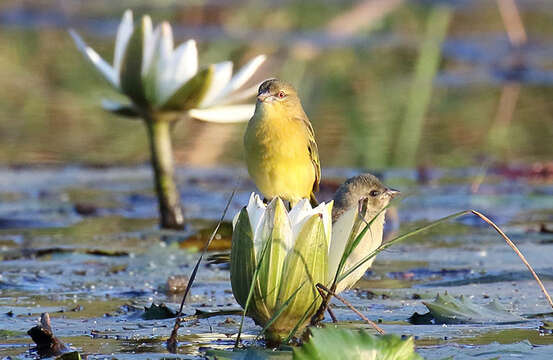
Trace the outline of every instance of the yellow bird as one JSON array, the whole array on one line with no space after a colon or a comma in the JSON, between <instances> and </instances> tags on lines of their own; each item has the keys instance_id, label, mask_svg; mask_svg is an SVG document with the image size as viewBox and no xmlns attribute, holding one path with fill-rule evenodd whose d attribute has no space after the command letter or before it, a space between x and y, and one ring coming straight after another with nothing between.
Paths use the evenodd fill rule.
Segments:
<instances>
[{"instance_id":1,"label":"yellow bird","mask_svg":"<svg viewBox=\"0 0 553 360\"><path fill-rule=\"evenodd\" d=\"M286 82L276 79L270 79L263 82L259 88L254 115L249 121L244 140L247 167L250 175L258 188L268 201L277 196L293 205L303 198L309 198L313 205L318 204L314 194L318 190L321 175L318 151L312 126L304 111L297 93L293 86Z\"/></svg>"}]
</instances>

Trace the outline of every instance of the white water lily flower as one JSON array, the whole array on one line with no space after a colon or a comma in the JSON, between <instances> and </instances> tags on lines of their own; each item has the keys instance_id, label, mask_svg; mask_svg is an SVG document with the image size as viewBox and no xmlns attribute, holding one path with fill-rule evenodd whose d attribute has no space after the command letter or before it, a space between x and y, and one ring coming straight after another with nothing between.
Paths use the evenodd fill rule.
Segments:
<instances>
[{"instance_id":1,"label":"white water lily flower","mask_svg":"<svg viewBox=\"0 0 553 360\"><path fill-rule=\"evenodd\" d=\"M171 27L167 22L163 22L154 29L150 16L144 16L139 24L134 25L132 12L128 9L124 14L116 35L113 65L109 64L84 42L75 31L69 30L78 48L112 86L130 98L135 108L168 111L187 111L191 117L211 122L231 122L246 121L253 115L255 104L236 104L256 95L256 86L245 89L241 89L265 60L265 55L256 56L245 65L233 76L233 63L227 61L200 69L198 63L198 55L195 40L189 40L174 48L173 36ZM107 110L125 113L124 105L115 106L111 101Z\"/></svg>"},{"instance_id":2,"label":"white water lily flower","mask_svg":"<svg viewBox=\"0 0 553 360\"><path fill-rule=\"evenodd\" d=\"M253 291L247 312L260 326L267 326L266 337L271 341L280 341L297 325L304 327L319 307L321 299L315 287L317 283L328 283L327 271L328 255L332 225L331 216L333 203L322 203L313 209L308 200L304 198L288 212L280 198L275 198L266 206L257 195L252 194L248 204L236 216L233 222L233 232L231 254L231 282L234 295L240 305L245 308L256 269L259 264L259 270L253 286Z\"/></svg>"}]
</instances>

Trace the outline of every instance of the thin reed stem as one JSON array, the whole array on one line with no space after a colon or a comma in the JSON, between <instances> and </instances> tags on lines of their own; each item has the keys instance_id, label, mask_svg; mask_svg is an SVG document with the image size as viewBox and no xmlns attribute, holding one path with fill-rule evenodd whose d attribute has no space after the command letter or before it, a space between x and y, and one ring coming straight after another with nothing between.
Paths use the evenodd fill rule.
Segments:
<instances>
[{"instance_id":1,"label":"thin reed stem","mask_svg":"<svg viewBox=\"0 0 553 360\"><path fill-rule=\"evenodd\" d=\"M333 296L340 301L360 317L371 326L379 333L382 335L385 334L384 330L383 330L375 323L369 319L359 311L350 303L346 300L321 284L319 282L316 287L327 292L329 294L326 296Z\"/></svg>"}]
</instances>

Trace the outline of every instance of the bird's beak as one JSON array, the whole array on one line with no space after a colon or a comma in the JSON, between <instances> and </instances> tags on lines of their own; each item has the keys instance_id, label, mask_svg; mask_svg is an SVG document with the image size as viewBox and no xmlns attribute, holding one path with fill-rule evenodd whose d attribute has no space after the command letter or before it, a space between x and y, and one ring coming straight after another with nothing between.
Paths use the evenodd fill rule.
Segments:
<instances>
[{"instance_id":1,"label":"bird's beak","mask_svg":"<svg viewBox=\"0 0 553 360\"><path fill-rule=\"evenodd\" d=\"M257 100L260 102L270 102L273 100L273 96L267 91L264 92L259 94L258 93Z\"/></svg>"},{"instance_id":2,"label":"bird's beak","mask_svg":"<svg viewBox=\"0 0 553 360\"><path fill-rule=\"evenodd\" d=\"M385 192L389 197L393 199L395 197L401 193L399 190L391 189L387 189Z\"/></svg>"}]
</instances>

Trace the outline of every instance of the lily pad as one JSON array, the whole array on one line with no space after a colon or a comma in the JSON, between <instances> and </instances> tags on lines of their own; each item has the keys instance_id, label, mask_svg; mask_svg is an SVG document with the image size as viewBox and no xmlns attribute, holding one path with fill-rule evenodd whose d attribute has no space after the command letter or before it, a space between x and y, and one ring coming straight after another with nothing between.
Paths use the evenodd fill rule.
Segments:
<instances>
[{"instance_id":1,"label":"lily pad","mask_svg":"<svg viewBox=\"0 0 553 360\"><path fill-rule=\"evenodd\" d=\"M74 351L72 352L68 352L56 357L56 360L81 360L81 357L79 352L78 351Z\"/></svg>"},{"instance_id":2,"label":"lily pad","mask_svg":"<svg viewBox=\"0 0 553 360\"><path fill-rule=\"evenodd\" d=\"M6 339L12 337L22 336L26 334L25 333L20 331L16 331L3 329L0 329L0 339Z\"/></svg>"},{"instance_id":3,"label":"lily pad","mask_svg":"<svg viewBox=\"0 0 553 360\"><path fill-rule=\"evenodd\" d=\"M541 333L552 334L553 332L553 321L551 321L543 320L541 325L540 325L539 329Z\"/></svg>"},{"instance_id":4,"label":"lily pad","mask_svg":"<svg viewBox=\"0 0 553 360\"><path fill-rule=\"evenodd\" d=\"M142 317L145 320L154 320L174 318L176 317L176 312L168 307L164 304L157 305L153 303L150 307L145 307L145 311Z\"/></svg>"},{"instance_id":5,"label":"lily pad","mask_svg":"<svg viewBox=\"0 0 553 360\"><path fill-rule=\"evenodd\" d=\"M433 302L422 302L428 308L429 312L423 315L416 313L409 318L409 321L414 324L478 324L493 323L497 324L502 323L516 323L526 321L524 318L507 310L501 305L497 301L493 300L485 305L480 305L476 304L469 299L463 296L456 298L447 294L442 295L438 294L436 298Z\"/></svg>"},{"instance_id":6,"label":"lily pad","mask_svg":"<svg viewBox=\"0 0 553 360\"><path fill-rule=\"evenodd\" d=\"M333 328L311 329L312 335L309 341L299 348L294 348L293 360L302 360L317 359L321 360L342 359L399 360L414 360L423 359L414 350L414 342L412 338L402 340L399 336L395 335L374 336L362 331L356 331L345 329Z\"/></svg>"},{"instance_id":7,"label":"lily pad","mask_svg":"<svg viewBox=\"0 0 553 360\"><path fill-rule=\"evenodd\" d=\"M275 351L270 349L258 348L249 348L245 350L230 351L220 350L207 350L205 354L208 359L227 360L262 360L266 359L277 360L288 360L292 359L292 351Z\"/></svg>"}]
</instances>

